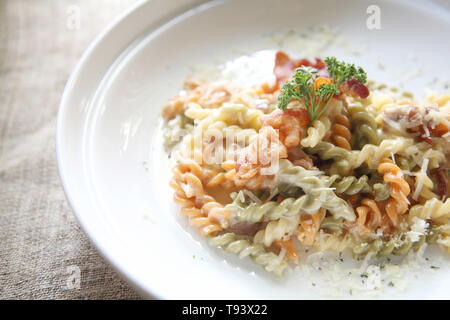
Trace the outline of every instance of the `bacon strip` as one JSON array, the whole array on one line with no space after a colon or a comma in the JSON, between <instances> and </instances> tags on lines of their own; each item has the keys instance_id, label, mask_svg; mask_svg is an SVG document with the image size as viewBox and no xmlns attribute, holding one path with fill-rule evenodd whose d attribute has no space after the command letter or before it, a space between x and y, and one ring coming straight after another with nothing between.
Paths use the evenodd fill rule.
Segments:
<instances>
[{"instance_id":1,"label":"bacon strip","mask_svg":"<svg viewBox=\"0 0 450 320\"><path fill-rule=\"evenodd\" d=\"M256 233L261 227L262 223L258 222L259 223L253 223L246 221L244 222L239 222L230 226L228 229L228 232L232 232L239 235L243 235L254 236Z\"/></svg>"},{"instance_id":2,"label":"bacon strip","mask_svg":"<svg viewBox=\"0 0 450 320\"><path fill-rule=\"evenodd\" d=\"M414 105L410 105L390 110L385 110L383 117L392 121L398 122L403 121L407 122L406 131L417 136L422 140L432 145L433 142L432 138L441 137L447 133L449 129L445 123L441 122L436 124L426 117L431 112L436 109L433 107L426 107L422 108Z\"/></svg>"},{"instance_id":3,"label":"bacon strip","mask_svg":"<svg viewBox=\"0 0 450 320\"><path fill-rule=\"evenodd\" d=\"M295 60L290 58L287 54L280 50L276 53L275 58L274 73L276 77L278 86L281 87L285 81L290 80L293 76L296 69L302 66L309 66L318 69L317 76L323 77L327 77L329 76L327 71L325 62L319 58L315 57L315 64L307 59L301 59ZM342 94L348 94L356 97L367 98L370 92L367 87L355 78L351 78L342 83L339 88Z\"/></svg>"},{"instance_id":4,"label":"bacon strip","mask_svg":"<svg viewBox=\"0 0 450 320\"><path fill-rule=\"evenodd\" d=\"M437 169L435 174L436 182L436 192L439 197L442 198L444 197L446 199L448 196L448 183L447 168L441 168Z\"/></svg>"},{"instance_id":5,"label":"bacon strip","mask_svg":"<svg viewBox=\"0 0 450 320\"><path fill-rule=\"evenodd\" d=\"M358 80L354 78L350 78L342 83L339 87L341 94L348 94L354 97L368 98L366 97L368 97L370 93L367 87Z\"/></svg>"},{"instance_id":6,"label":"bacon strip","mask_svg":"<svg viewBox=\"0 0 450 320\"><path fill-rule=\"evenodd\" d=\"M326 66L325 62L319 58L315 58L315 64L307 59L301 59L295 60L290 58L287 54L280 50L276 53L275 60L274 73L276 77L278 83L281 88L284 82L292 78L294 74L296 69L302 66L308 66L313 67L319 70L325 70Z\"/></svg>"}]
</instances>

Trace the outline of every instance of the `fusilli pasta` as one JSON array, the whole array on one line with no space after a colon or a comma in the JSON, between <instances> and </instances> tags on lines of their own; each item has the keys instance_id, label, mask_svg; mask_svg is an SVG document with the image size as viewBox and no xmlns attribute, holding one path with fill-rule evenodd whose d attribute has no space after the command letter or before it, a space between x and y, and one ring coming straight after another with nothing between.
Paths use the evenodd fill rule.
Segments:
<instances>
[{"instance_id":1,"label":"fusilli pasta","mask_svg":"<svg viewBox=\"0 0 450 320\"><path fill-rule=\"evenodd\" d=\"M288 218L280 218L279 220L275 220L268 223L265 229L263 229L257 232L254 237L254 242L262 244L268 248L275 240L282 240L287 237L293 234L297 227L300 221L299 215L295 215Z\"/></svg>"},{"instance_id":2,"label":"fusilli pasta","mask_svg":"<svg viewBox=\"0 0 450 320\"><path fill-rule=\"evenodd\" d=\"M221 247L226 252L235 254L239 256L239 258L244 258L249 256L255 263L263 266L266 271L274 273L277 277L281 277L284 270L287 266L287 263L271 252L267 252L262 245L252 244L248 239L241 239L232 233L228 233L210 238L209 244L216 247Z\"/></svg>"},{"instance_id":3,"label":"fusilli pasta","mask_svg":"<svg viewBox=\"0 0 450 320\"><path fill-rule=\"evenodd\" d=\"M335 192L338 194L344 193L349 195L353 195L359 193L368 193L372 191L372 187L369 185L368 180L369 180L368 176L364 175L358 178L353 176L345 177L341 177L338 175L334 175L330 177L329 184L330 187L335 188Z\"/></svg>"},{"instance_id":4,"label":"fusilli pasta","mask_svg":"<svg viewBox=\"0 0 450 320\"><path fill-rule=\"evenodd\" d=\"M280 277L289 264L299 263L311 251L351 251L356 259L367 259L392 255L405 255L435 243L450 251L449 147L450 137L450 95L431 94L421 105L414 101L411 93L392 90L385 85L369 84L364 70L329 57L323 61L317 58L314 63L306 59L294 60L280 50L275 55L274 82L244 86L228 80L211 82L188 76L182 92L169 100L163 110L165 147L172 150L176 162L172 167L173 176L169 183L174 192L173 201L181 206L181 213L212 245L243 258L248 257L268 271Z\"/></svg>"},{"instance_id":5,"label":"fusilli pasta","mask_svg":"<svg viewBox=\"0 0 450 320\"><path fill-rule=\"evenodd\" d=\"M314 121L311 126L307 129L307 133L306 137L301 140L301 145L304 147L315 147L326 135L329 131L331 127L331 123L329 119L326 117L321 117L321 118Z\"/></svg>"},{"instance_id":6,"label":"fusilli pasta","mask_svg":"<svg viewBox=\"0 0 450 320\"><path fill-rule=\"evenodd\" d=\"M332 127L332 139L335 145L342 148L347 150L351 150L351 144L350 146L351 138L351 125L350 120L348 116L348 109L343 107L342 113L336 116L334 120L334 123Z\"/></svg>"},{"instance_id":7,"label":"fusilli pasta","mask_svg":"<svg viewBox=\"0 0 450 320\"><path fill-rule=\"evenodd\" d=\"M410 193L410 189L409 185L403 178L403 173L401 169L391 161L387 159L383 159L378 167L378 172L383 175L384 181L390 184L390 194L392 199L390 199L387 201L385 209L387 214L391 220L394 226L398 226L399 222L399 216L405 213L408 209L409 201L407 197Z\"/></svg>"}]
</instances>

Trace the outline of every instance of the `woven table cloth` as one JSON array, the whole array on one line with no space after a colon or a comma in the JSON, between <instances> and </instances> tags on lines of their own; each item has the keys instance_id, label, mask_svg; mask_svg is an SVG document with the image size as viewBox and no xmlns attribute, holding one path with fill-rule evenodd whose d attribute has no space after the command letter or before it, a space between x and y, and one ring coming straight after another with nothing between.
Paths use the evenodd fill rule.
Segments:
<instances>
[{"instance_id":1,"label":"woven table cloth","mask_svg":"<svg viewBox=\"0 0 450 320\"><path fill-rule=\"evenodd\" d=\"M136 299L140 296L115 273L99 254L81 229L64 195L58 174L55 151L55 138L57 111L64 87L72 70L82 53L97 34L134 2L129 0L0 0L0 299Z\"/></svg>"}]
</instances>

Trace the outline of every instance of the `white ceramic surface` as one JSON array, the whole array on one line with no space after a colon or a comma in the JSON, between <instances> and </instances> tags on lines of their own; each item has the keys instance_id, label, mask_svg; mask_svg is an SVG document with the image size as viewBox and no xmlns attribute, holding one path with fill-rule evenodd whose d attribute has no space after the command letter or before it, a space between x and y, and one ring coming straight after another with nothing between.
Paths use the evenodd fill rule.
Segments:
<instances>
[{"instance_id":1,"label":"white ceramic surface","mask_svg":"<svg viewBox=\"0 0 450 320\"><path fill-rule=\"evenodd\" d=\"M98 249L117 270L147 297L205 299L278 299L323 298L328 296L315 289L299 275L289 274L279 281L251 263L208 247L179 214L177 207L171 201L172 193L168 186L169 172L167 158L161 147L160 117L161 107L168 98L176 94L193 64L208 64L238 56L240 51L271 49L261 38L282 29L291 28L297 30L323 23L339 28L346 38L365 41L369 45L367 51L352 60L364 66L372 78L391 81L388 75L380 71L376 64L381 58L385 65L399 67L426 66L423 76L406 81L405 87L411 90L420 89L437 75L444 77L450 73L450 66L448 61L450 24L449 12L425 2L391 1L378 2L381 8L381 30L366 29L367 8L373 1L300 1L294 0L278 1L260 0L203 2L194 0L152 1L139 3L98 37L85 53L69 80L61 102L57 128L57 154L61 177L66 194L82 226ZM381 298L449 298L450 275L447 268L436 270L424 269L420 279L412 279L405 291L388 290ZM344 58L345 52L330 52ZM408 60L412 53L417 57Z\"/></svg>"}]
</instances>

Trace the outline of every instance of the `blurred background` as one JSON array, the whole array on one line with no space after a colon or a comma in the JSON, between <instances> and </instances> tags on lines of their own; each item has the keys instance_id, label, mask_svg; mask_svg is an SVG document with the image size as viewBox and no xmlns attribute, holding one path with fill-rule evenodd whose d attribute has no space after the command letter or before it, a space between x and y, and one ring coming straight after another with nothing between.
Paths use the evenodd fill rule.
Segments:
<instances>
[{"instance_id":1,"label":"blurred background","mask_svg":"<svg viewBox=\"0 0 450 320\"><path fill-rule=\"evenodd\" d=\"M58 107L64 87L71 72L82 53L93 39L113 20L136 1L133 0L0 0L0 299L139 299L138 294L119 277L99 255L79 226L64 196L58 175L55 154L55 132Z\"/></svg>"}]
</instances>

